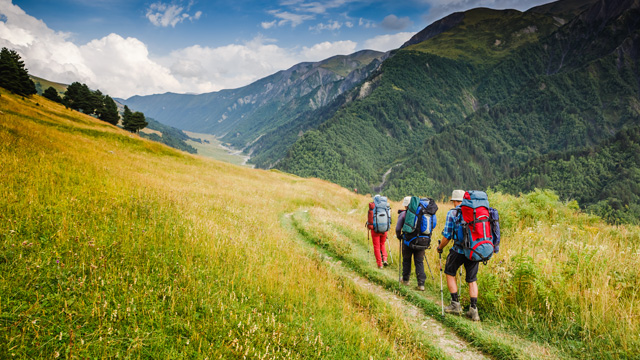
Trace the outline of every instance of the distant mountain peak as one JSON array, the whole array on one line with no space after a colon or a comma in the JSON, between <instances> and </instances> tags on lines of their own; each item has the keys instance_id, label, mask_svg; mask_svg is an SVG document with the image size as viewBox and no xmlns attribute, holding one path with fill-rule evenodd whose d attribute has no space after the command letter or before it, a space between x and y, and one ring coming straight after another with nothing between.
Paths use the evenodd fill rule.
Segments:
<instances>
[{"instance_id":1,"label":"distant mountain peak","mask_svg":"<svg viewBox=\"0 0 640 360\"><path fill-rule=\"evenodd\" d=\"M401 46L401 48L420 43L428 40L459 25L463 21L465 17L465 12L456 12L434 22L421 31L415 35Z\"/></svg>"}]
</instances>

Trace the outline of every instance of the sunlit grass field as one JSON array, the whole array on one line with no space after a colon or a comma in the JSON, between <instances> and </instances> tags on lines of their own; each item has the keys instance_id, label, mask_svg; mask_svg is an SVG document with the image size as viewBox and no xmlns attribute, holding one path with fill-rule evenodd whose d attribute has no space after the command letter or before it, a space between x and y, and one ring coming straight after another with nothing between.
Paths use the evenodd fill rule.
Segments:
<instances>
[{"instance_id":1,"label":"sunlit grass field","mask_svg":"<svg viewBox=\"0 0 640 360\"><path fill-rule=\"evenodd\" d=\"M368 197L360 196L327 182L270 171L255 170L194 156L148 141L37 96L24 99L0 91L0 358L237 358L416 359L444 357L428 339L418 338L395 308L350 283L302 248L295 234L301 234L310 244L342 260L345 266L420 305L429 313L439 313L439 305L397 284L397 243L390 233L394 265L378 271L364 229ZM632 226L613 227L575 210L573 204L564 204L552 193L541 191L519 197L490 193L490 201L502 213L502 250L479 273L481 324L471 325L466 319L447 317L443 323L495 358L534 358L537 353L518 344L518 337L543 345L550 344L561 349L555 355L582 358L635 358L639 350L640 229ZM426 297L439 297L438 260L434 249L427 256L436 280L428 279ZM437 233L441 231L449 204L440 204ZM468 304L467 287L462 288L463 304Z\"/></svg>"}]
</instances>

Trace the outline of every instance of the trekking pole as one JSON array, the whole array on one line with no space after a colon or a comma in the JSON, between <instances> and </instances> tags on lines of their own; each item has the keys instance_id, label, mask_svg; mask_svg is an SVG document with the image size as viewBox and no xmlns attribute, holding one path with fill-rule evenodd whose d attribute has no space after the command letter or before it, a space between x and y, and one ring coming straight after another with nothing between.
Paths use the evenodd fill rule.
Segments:
<instances>
[{"instance_id":1,"label":"trekking pole","mask_svg":"<svg viewBox=\"0 0 640 360\"><path fill-rule=\"evenodd\" d=\"M369 234L368 223L365 223L365 227L367 235L367 242L370 243L371 243L369 236ZM369 246L368 244L367 248L367 252L370 253Z\"/></svg>"},{"instance_id":2,"label":"trekking pole","mask_svg":"<svg viewBox=\"0 0 640 360\"><path fill-rule=\"evenodd\" d=\"M402 269L402 258L401 260L402 253L401 251L402 241L403 240L399 239L399 260L398 264L399 272L399 284L401 283L402 279L402 273L401 275Z\"/></svg>"},{"instance_id":3,"label":"trekking pole","mask_svg":"<svg viewBox=\"0 0 640 360\"><path fill-rule=\"evenodd\" d=\"M389 242L388 240L387 242L388 254L388 258L391 260L390 263L393 264L393 257L390 249L391 249Z\"/></svg>"},{"instance_id":4,"label":"trekking pole","mask_svg":"<svg viewBox=\"0 0 640 360\"><path fill-rule=\"evenodd\" d=\"M443 292L442 277L442 273L443 271L441 261L442 255L443 254L439 253L439 257L440 275L440 285L441 301L441 305L442 317L444 317L444 311ZM440 246L441 241L439 239L438 243Z\"/></svg>"},{"instance_id":5,"label":"trekking pole","mask_svg":"<svg viewBox=\"0 0 640 360\"><path fill-rule=\"evenodd\" d=\"M433 281L435 280L431 270L430 267L428 260L426 256L426 254L424 258L426 262Z\"/></svg>"}]
</instances>

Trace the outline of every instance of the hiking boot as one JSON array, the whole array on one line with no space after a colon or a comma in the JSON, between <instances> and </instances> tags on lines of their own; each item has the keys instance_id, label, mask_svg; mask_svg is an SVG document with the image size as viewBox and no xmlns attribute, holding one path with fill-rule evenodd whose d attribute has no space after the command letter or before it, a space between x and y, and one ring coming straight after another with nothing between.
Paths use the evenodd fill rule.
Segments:
<instances>
[{"instance_id":1,"label":"hiking boot","mask_svg":"<svg viewBox=\"0 0 640 360\"><path fill-rule=\"evenodd\" d=\"M418 285L417 290L420 291L425 291L425 289L424 285Z\"/></svg>"},{"instance_id":2,"label":"hiking boot","mask_svg":"<svg viewBox=\"0 0 640 360\"><path fill-rule=\"evenodd\" d=\"M477 308L472 308L470 307L469 311L466 312L466 316L472 320L473 321L480 321L480 320Z\"/></svg>"},{"instance_id":3,"label":"hiking boot","mask_svg":"<svg viewBox=\"0 0 640 360\"><path fill-rule=\"evenodd\" d=\"M445 312L450 314L461 315L463 311L461 306L460 302L451 301L451 304L443 308Z\"/></svg>"},{"instance_id":4,"label":"hiking boot","mask_svg":"<svg viewBox=\"0 0 640 360\"><path fill-rule=\"evenodd\" d=\"M383 269L383 266L381 265L378 266L379 269Z\"/></svg>"},{"instance_id":5,"label":"hiking boot","mask_svg":"<svg viewBox=\"0 0 640 360\"><path fill-rule=\"evenodd\" d=\"M387 261L384 261L383 264L384 268L385 267L389 265Z\"/></svg>"},{"instance_id":6,"label":"hiking boot","mask_svg":"<svg viewBox=\"0 0 640 360\"><path fill-rule=\"evenodd\" d=\"M402 280L401 283L406 286L407 286L411 285L409 284L409 280Z\"/></svg>"}]
</instances>

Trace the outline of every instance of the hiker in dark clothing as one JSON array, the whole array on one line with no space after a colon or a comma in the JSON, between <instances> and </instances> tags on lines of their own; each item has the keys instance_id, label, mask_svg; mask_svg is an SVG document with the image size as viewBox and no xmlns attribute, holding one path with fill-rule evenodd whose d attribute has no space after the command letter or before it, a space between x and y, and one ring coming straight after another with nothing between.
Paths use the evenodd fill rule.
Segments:
<instances>
[{"instance_id":1,"label":"hiker in dark clothing","mask_svg":"<svg viewBox=\"0 0 640 360\"><path fill-rule=\"evenodd\" d=\"M452 238L454 239L454 244L450 250L446 260L444 272L446 275L447 284L451 297L451 304L444 308L445 312L458 315L461 315L463 311L460 303L456 279L456 273L459 267L464 265L466 274L466 282L468 283L470 299L471 303L470 308L466 315L474 321L480 321L477 308L478 289L477 282L477 274L479 266L479 262L469 260L464 254L461 239L454 238L460 224L460 220L459 211L465 192L464 190L453 190L451 200L454 206L447 214L445 226L442 233L443 237L437 249L437 253L442 253L444 249Z\"/></svg>"},{"instance_id":2,"label":"hiker in dark clothing","mask_svg":"<svg viewBox=\"0 0 640 360\"><path fill-rule=\"evenodd\" d=\"M402 255L403 259L402 268L402 281L404 285L409 285L409 281L411 272L411 261L412 255L414 261L417 280L418 290L424 291L424 284L426 280L426 275L424 269L424 265L423 261L425 254L425 250L415 250L410 248L404 244L402 229L409 204L411 200L411 196L408 196L403 199L404 210L398 210L398 219L396 225L396 236L402 244Z\"/></svg>"}]
</instances>

